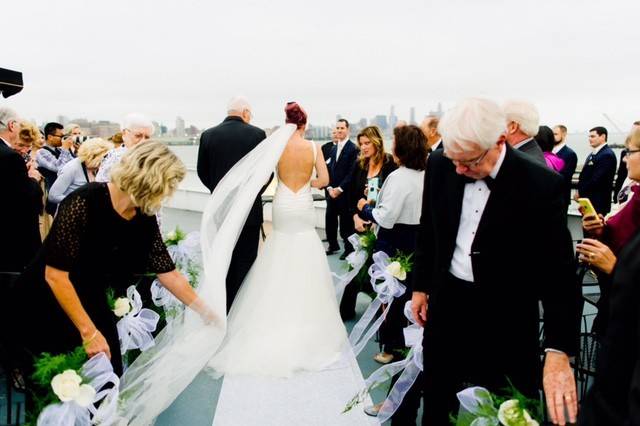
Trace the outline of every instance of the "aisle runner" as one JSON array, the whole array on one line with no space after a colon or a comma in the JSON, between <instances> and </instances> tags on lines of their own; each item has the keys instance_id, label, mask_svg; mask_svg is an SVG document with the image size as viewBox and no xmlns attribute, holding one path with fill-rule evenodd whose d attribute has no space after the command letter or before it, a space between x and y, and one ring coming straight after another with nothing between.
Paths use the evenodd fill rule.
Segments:
<instances>
[{"instance_id":1,"label":"aisle runner","mask_svg":"<svg viewBox=\"0 0 640 426\"><path fill-rule=\"evenodd\" d=\"M354 395L365 387L365 383L353 353L350 348L342 356L341 360L327 369L319 372L308 372L300 373L289 379L245 377L225 377L212 426L369 426L380 425L374 418L365 415L360 405L346 414L341 414L346 404ZM364 405L370 405L372 401L367 401Z\"/></svg>"}]
</instances>

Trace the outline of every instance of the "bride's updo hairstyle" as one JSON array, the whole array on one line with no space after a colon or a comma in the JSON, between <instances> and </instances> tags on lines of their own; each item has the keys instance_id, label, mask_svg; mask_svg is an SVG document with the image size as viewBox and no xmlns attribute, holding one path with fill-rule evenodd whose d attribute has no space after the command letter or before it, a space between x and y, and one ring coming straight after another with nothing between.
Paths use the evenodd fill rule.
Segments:
<instances>
[{"instance_id":1,"label":"bride's updo hairstyle","mask_svg":"<svg viewBox=\"0 0 640 426\"><path fill-rule=\"evenodd\" d=\"M288 102L285 108L286 118L285 122L288 124L295 124L299 130L307 124L307 114L300 106L297 102Z\"/></svg>"}]
</instances>

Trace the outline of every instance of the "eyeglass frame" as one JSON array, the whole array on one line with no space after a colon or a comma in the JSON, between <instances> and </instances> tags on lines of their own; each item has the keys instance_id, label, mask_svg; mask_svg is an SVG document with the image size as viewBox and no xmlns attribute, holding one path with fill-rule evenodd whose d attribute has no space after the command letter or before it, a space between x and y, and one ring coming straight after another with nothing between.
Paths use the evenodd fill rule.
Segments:
<instances>
[{"instance_id":1,"label":"eyeglass frame","mask_svg":"<svg viewBox=\"0 0 640 426\"><path fill-rule=\"evenodd\" d=\"M446 153L446 150L443 154L446 158L450 160L454 165L459 166L463 166L469 168L477 167L484 159L488 153L491 149L487 149L478 157L474 159L462 161L463 160L455 160L450 158Z\"/></svg>"}]
</instances>

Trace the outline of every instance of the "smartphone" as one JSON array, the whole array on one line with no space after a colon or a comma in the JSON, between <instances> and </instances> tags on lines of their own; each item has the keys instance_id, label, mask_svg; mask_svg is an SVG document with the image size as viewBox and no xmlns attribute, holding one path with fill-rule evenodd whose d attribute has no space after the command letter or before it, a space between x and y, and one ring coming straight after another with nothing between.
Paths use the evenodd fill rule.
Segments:
<instances>
[{"instance_id":1,"label":"smartphone","mask_svg":"<svg viewBox=\"0 0 640 426\"><path fill-rule=\"evenodd\" d=\"M378 176L373 178L369 178L367 184L368 191L367 194L367 201L372 201L375 203L377 202L379 191L379 180Z\"/></svg>"},{"instance_id":2,"label":"smartphone","mask_svg":"<svg viewBox=\"0 0 640 426\"><path fill-rule=\"evenodd\" d=\"M581 212L584 217L592 216L597 217L597 213L590 200L591 199L585 198L580 198L577 200L581 208Z\"/></svg>"}]
</instances>

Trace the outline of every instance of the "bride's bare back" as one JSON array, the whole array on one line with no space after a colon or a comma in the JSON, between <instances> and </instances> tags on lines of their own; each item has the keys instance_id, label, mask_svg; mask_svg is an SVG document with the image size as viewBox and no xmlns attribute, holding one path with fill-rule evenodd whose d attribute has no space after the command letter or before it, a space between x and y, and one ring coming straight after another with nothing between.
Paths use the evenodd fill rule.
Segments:
<instances>
[{"instance_id":1,"label":"bride's bare back","mask_svg":"<svg viewBox=\"0 0 640 426\"><path fill-rule=\"evenodd\" d=\"M278 165L278 179L292 191L296 192L303 188L310 180L313 174L314 166L317 172L317 178L310 181L312 186L318 188L328 185L329 181L328 173L326 165L321 149L314 143L303 138L300 132L295 132L289 140L280 158Z\"/></svg>"}]
</instances>

